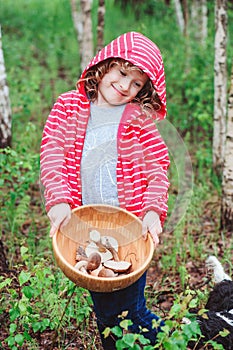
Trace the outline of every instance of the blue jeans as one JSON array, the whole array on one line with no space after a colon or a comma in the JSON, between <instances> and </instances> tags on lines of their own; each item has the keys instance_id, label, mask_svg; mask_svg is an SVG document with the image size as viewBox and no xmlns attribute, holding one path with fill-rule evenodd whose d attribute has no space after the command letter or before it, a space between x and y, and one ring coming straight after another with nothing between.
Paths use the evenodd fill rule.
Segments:
<instances>
[{"instance_id":1,"label":"blue jeans","mask_svg":"<svg viewBox=\"0 0 233 350\"><path fill-rule=\"evenodd\" d=\"M115 343L116 339L110 334L105 340L102 333L106 327L111 327L118 325L122 319L118 317L123 311L128 311L126 318L131 320L134 324L129 328L132 333L141 333L150 340L152 345L154 345L156 341L156 336L160 328L153 328L152 323L153 319L157 321L160 318L146 308L146 302L144 294L144 290L146 282L146 273L144 273L140 279L130 286L124 289L114 292L108 293L94 292L90 292L94 305L94 309L97 319L97 323L101 338L103 347L106 350L116 350ZM145 328L149 331L146 332L142 332L140 327ZM161 320L160 325L165 324Z\"/></svg>"}]
</instances>

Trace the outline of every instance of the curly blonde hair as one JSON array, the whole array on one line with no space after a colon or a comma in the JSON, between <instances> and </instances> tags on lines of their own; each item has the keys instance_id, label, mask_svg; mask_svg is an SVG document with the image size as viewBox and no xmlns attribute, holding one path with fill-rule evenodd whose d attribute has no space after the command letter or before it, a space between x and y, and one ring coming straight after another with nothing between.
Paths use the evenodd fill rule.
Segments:
<instances>
[{"instance_id":1,"label":"curly blonde hair","mask_svg":"<svg viewBox=\"0 0 233 350\"><path fill-rule=\"evenodd\" d=\"M85 75L82 79L79 79L76 85L77 89L79 87L80 83L84 82L85 90L88 97L90 101L94 102L97 98L98 92L98 85L101 80L106 73L115 65L119 65L126 70L136 70L142 73L144 72L141 69L129 62L119 58L109 58L92 67L88 69ZM149 114L154 112L160 110L161 106L161 102L155 89L150 79L149 78L143 87L132 101L133 102L139 104L141 107L143 112Z\"/></svg>"}]
</instances>

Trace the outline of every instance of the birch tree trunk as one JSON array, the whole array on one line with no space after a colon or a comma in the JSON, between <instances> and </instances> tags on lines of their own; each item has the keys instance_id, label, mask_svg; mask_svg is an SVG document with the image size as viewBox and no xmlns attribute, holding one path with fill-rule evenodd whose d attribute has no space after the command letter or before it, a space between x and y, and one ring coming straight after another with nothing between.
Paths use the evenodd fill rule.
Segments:
<instances>
[{"instance_id":1,"label":"birch tree trunk","mask_svg":"<svg viewBox=\"0 0 233 350\"><path fill-rule=\"evenodd\" d=\"M208 19L207 10L207 1L205 0L193 0L191 4L191 15L192 29L194 32L194 36L196 40L200 41L203 46L205 45L207 36Z\"/></svg>"},{"instance_id":2,"label":"birch tree trunk","mask_svg":"<svg viewBox=\"0 0 233 350\"><path fill-rule=\"evenodd\" d=\"M223 171L222 193L221 214L221 228L226 229L233 233L233 66L232 64L231 81L230 90L228 104L228 116L227 131L225 151L225 155Z\"/></svg>"},{"instance_id":3,"label":"birch tree trunk","mask_svg":"<svg viewBox=\"0 0 233 350\"><path fill-rule=\"evenodd\" d=\"M11 109L10 104L9 91L6 80L6 74L2 45L1 26L0 28L0 148L4 148L11 145Z\"/></svg>"},{"instance_id":4,"label":"birch tree trunk","mask_svg":"<svg viewBox=\"0 0 233 350\"><path fill-rule=\"evenodd\" d=\"M71 4L72 16L75 28L77 33L77 38L79 46L80 62L81 70L82 72L93 57L93 44L92 25L91 12L91 8L92 0L80 0L80 6L78 10L76 0L71 0Z\"/></svg>"},{"instance_id":5,"label":"birch tree trunk","mask_svg":"<svg viewBox=\"0 0 233 350\"><path fill-rule=\"evenodd\" d=\"M201 19L202 17L201 26L201 41L202 45L204 45L206 44L206 40L208 35L208 13L207 4L207 0L201 0Z\"/></svg>"},{"instance_id":6,"label":"birch tree trunk","mask_svg":"<svg viewBox=\"0 0 233 350\"><path fill-rule=\"evenodd\" d=\"M226 117L227 95L227 71L226 56L227 34L227 0L216 0L215 5L215 25L216 29L215 34L215 56L214 69L215 73L214 80L214 111L213 134L213 167L216 173L220 174L222 169L224 157L224 153L226 132Z\"/></svg>"},{"instance_id":7,"label":"birch tree trunk","mask_svg":"<svg viewBox=\"0 0 233 350\"><path fill-rule=\"evenodd\" d=\"M177 16L177 22L180 30L183 35L185 31L185 25L184 16L182 11L182 7L180 1L181 0L173 0L175 8L176 18Z\"/></svg>"},{"instance_id":8,"label":"birch tree trunk","mask_svg":"<svg viewBox=\"0 0 233 350\"><path fill-rule=\"evenodd\" d=\"M104 44L104 25L105 7L105 1L103 0L99 0L98 13L97 33L97 46L96 50L97 52L101 50L103 48Z\"/></svg>"},{"instance_id":9,"label":"birch tree trunk","mask_svg":"<svg viewBox=\"0 0 233 350\"><path fill-rule=\"evenodd\" d=\"M77 35L77 39L79 47L79 51L81 51L82 40L83 30L82 19L80 10L78 10L77 5L77 0L70 0L72 17L75 30Z\"/></svg>"},{"instance_id":10,"label":"birch tree trunk","mask_svg":"<svg viewBox=\"0 0 233 350\"><path fill-rule=\"evenodd\" d=\"M90 0L82 0L80 1L81 5L81 10L83 22L83 32L82 53L82 59L81 66L82 70L85 68L92 58L93 56L93 41L92 28L91 7L92 1Z\"/></svg>"}]
</instances>

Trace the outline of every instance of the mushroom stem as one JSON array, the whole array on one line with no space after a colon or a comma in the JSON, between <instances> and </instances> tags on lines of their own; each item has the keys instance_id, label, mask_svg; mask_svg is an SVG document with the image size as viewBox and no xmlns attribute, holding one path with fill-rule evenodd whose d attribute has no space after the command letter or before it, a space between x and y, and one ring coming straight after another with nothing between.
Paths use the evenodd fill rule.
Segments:
<instances>
[{"instance_id":1,"label":"mushroom stem","mask_svg":"<svg viewBox=\"0 0 233 350\"><path fill-rule=\"evenodd\" d=\"M116 250L111 244L108 238L106 238L105 247L106 248L110 251L112 255L114 260L116 261L120 261L119 255L118 254Z\"/></svg>"},{"instance_id":2,"label":"mushroom stem","mask_svg":"<svg viewBox=\"0 0 233 350\"><path fill-rule=\"evenodd\" d=\"M75 269L76 269L83 273L84 274L88 274L87 270L86 269L87 265L87 261L82 260L78 262L77 262L75 266L74 265Z\"/></svg>"}]
</instances>

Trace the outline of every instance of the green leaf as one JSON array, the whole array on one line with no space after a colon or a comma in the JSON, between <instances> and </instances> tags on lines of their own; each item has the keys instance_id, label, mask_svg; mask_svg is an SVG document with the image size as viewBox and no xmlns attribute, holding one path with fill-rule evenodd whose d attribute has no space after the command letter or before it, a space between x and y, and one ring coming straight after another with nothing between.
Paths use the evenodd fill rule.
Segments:
<instances>
[{"instance_id":1,"label":"green leaf","mask_svg":"<svg viewBox=\"0 0 233 350\"><path fill-rule=\"evenodd\" d=\"M137 334L125 334L123 338L124 341L128 346L133 347L134 344L138 337Z\"/></svg>"},{"instance_id":2,"label":"green leaf","mask_svg":"<svg viewBox=\"0 0 233 350\"><path fill-rule=\"evenodd\" d=\"M141 350L141 348L138 344L134 344L130 349L135 350Z\"/></svg>"},{"instance_id":3,"label":"green leaf","mask_svg":"<svg viewBox=\"0 0 233 350\"><path fill-rule=\"evenodd\" d=\"M142 335L140 334L138 338L138 340L139 340L141 344L145 345L146 344L150 344L150 340Z\"/></svg>"},{"instance_id":4,"label":"green leaf","mask_svg":"<svg viewBox=\"0 0 233 350\"><path fill-rule=\"evenodd\" d=\"M166 334L170 334L169 333L171 329L171 327L170 326L166 324L167 325L165 325L161 327L162 331ZM163 333L159 333L159 335L163 336Z\"/></svg>"},{"instance_id":5,"label":"green leaf","mask_svg":"<svg viewBox=\"0 0 233 350\"><path fill-rule=\"evenodd\" d=\"M12 280L11 278L7 278L3 280L0 284L0 290L7 286L9 286L11 284Z\"/></svg>"},{"instance_id":6,"label":"green leaf","mask_svg":"<svg viewBox=\"0 0 233 350\"><path fill-rule=\"evenodd\" d=\"M20 285L22 285L29 281L29 280L31 276L32 275L28 272L22 271L21 272L19 275L19 281Z\"/></svg>"},{"instance_id":7,"label":"green leaf","mask_svg":"<svg viewBox=\"0 0 233 350\"><path fill-rule=\"evenodd\" d=\"M224 329L224 330L219 332L219 334L221 337L225 337L229 335L230 333L230 331L226 329Z\"/></svg>"},{"instance_id":8,"label":"green leaf","mask_svg":"<svg viewBox=\"0 0 233 350\"><path fill-rule=\"evenodd\" d=\"M29 299L31 299L33 297L34 293L33 287L32 289L30 286L26 286L22 289L22 293Z\"/></svg>"},{"instance_id":9,"label":"green leaf","mask_svg":"<svg viewBox=\"0 0 233 350\"><path fill-rule=\"evenodd\" d=\"M35 322L32 324L32 328L34 332L35 333L41 329L41 322Z\"/></svg>"},{"instance_id":10,"label":"green leaf","mask_svg":"<svg viewBox=\"0 0 233 350\"><path fill-rule=\"evenodd\" d=\"M20 316L20 313L18 307L17 307L15 308L14 308L9 311L10 317L10 321L13 321Z\"/></svg>"},{"instance_id":11,"label":"green leaf","mask_svg":"<svg viewBox=\"0 0 233 350\"><path fill-rule=\"evenodd\" d=\"M110 335L111 331L110 327L106 327L102 333L104 336L104 338L106 338Z\"/></svg>"},{"instance_id":12,"label":"green leaf","mask_svg":"<svg viewBox=\"0 0 233 350\"><path fill-rule=\"evenodd\" d=\"M132 325L134 323L130 320L125 319L121 321L120 324L120 325L123 329L128 330L128 327Z\"/></svg>"},{"instance_id":13,"label":"green leaf","mask_svg":"<svg viewBox=\"0 0 233 350\"><path fill-rule=\"evenodd\" d=\"M17 325L13 323L11 323L9 328L10 334L12 334L16 331L17 327Z\"/></svg>"},{"instance_id":14,"label":"green leaf","mask_svg":"<svg viewBox=\"0 0 233 350\"><path fill-rule=\"evenodd\" d=\"M30 341L32 338L28 332L24 331L23 333L24 339Z\"/></svg>"},{"instance_id":15,"label":"green leaf","mask_svg":"<svg viewBox=\"0 0 233 350\"><path fill-rule=\"evenodd\" d=\"M198 300L195 298L191 300L189 304L189 308L194 308L198 306Z\"/></svg>"},{"instance_id":16,"label":"green leaf","mask_svg":"<svg viewBox=\"0 0 233 350\"><path fill-rule=\"evenodd\" d=\"M42 320L43 327L45 328L49 326L50 324L50 320L47 318L46 318Z\"/></svg>"},{"instance_id":17,"label":"green leaf","mask_svg":"<svg viewBox=\"0 0 233 350\"><path fill-rule=\"evenodd\" d=\"M123 334L122 329L118 326L114 326L116 327L111 328L111 332L119 338L121 338Z\"/></svg>"},{"instance_id":18,"label":"green leaf","mask_svg":"<svg viewBox=\"0 0 233 350\"><path fill-rule=\"evenodd\" d=\"M181 305L176 303L176 304L173 305L171 309L171 314L174 315L179 314L179 313L181 309Z\"/></svg>"},{"instance_id":19,"label":"green leaf","mask_svg":"<svg viewBox=\"0 0 233 350\"><path fill-rule=\"evenodd\" d=\"M7 339L6 337L7 344L8 344L11 349L15 343L15 337L11 336L10 335Z\"/></svg>"},{"instance_id":20,"label":"green leaf","mask_svg":"<svg viewBox=\"0 0 233 350\"><path fill-rule=\"evenodd\" d=\"M207 343L212 345L214 350L224 350L224 349L223 345L214 341L211 340Z\"/></svg>"},{"instance_id":21,"label":"green leaf","mask_svg":"<svg viewBox=\"0 0 233 350\"><path fill-rule=\"evenodd\" d=\"M16 343L20 345L21 347L23 345L24 341L24 336L21 334L17 334L15 337L15 339Z\"/></svg>"},{"instance_id":22,"label":"green leaf","mask_svg":"<svg viewBox=\"0 0 233 350\"><path fill-rule=\"evenodd\" d=\"M28 248L24 246L23 245L20 249L21 256L23 257L25 254L26 253L28 252Z\"/></svg>"},{"instance_id":23,"label":"green leaf","mask_svg":"<svg viewBox=\"0 0 233 350\"><path fill-rule=\"evenodd\" d=\"M126 349L127 347L124 342L123 339L118 339L116 342L116 349L119 350Z\"/></svg>"},{"instance_id":24,"label":"green leaf","mask_svg":"<svg viewBox=\"0 0 233 350\"><path fill-rule=\"evenodd\" d=\"M20 300L18 306L21 313L21 314L25 314L27 310L27 306L23 300Z\"/></svg>"},{"instance_id":25,"label":"green leaf","mask_svg":"<svg viewBox=\"0 0 233 350\"><path fill-rule=\"evenodd\" d=\"M199 326L197 322L192 322L189 324L185 324L183 327L183 334L185 334L187 338L187 339L191 339L194 335L200 335L201 333Z\"/></svg>"}]
</instances>

